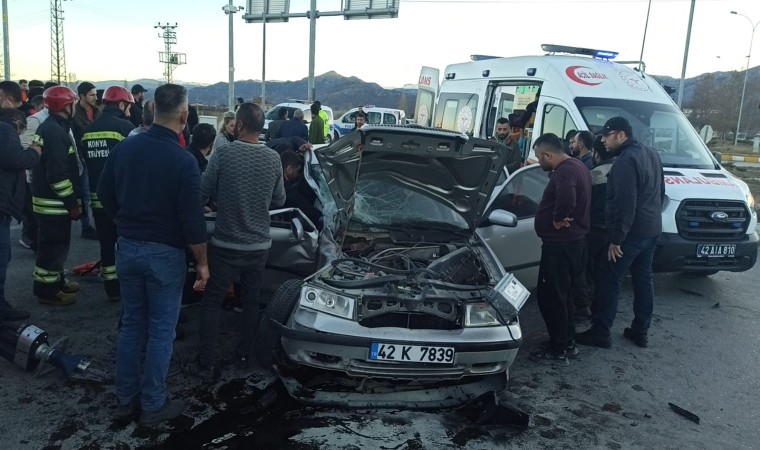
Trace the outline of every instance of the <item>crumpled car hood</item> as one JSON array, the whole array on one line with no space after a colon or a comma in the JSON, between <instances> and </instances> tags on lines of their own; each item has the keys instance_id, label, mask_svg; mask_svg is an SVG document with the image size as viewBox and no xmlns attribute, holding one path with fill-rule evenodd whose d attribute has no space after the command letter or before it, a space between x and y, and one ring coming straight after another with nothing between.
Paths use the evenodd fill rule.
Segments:
<instances>
[{"instance_id":1,"label":"crumpled car hood","mask_svg":"<svg viewBox=\"0 0 760 450\"><path fill-rule=\"evenodd\" d=\"M360 177L381 173L398 183L423 194L448 207L463 217L471 231L475 231L506 161L507 148L497 143L450 131L414 126L366 126L329 145L315 150L329 188L339 209L344 217L350 217L354 203L357 183Z\"/></svg>"}]
</instances>

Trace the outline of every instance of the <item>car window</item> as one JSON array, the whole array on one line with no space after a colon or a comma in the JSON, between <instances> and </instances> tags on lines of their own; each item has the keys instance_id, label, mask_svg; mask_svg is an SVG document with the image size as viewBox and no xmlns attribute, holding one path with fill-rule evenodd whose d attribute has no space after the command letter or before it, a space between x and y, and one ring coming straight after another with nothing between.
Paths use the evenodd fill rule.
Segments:
<instances>
[{"instance_id":1,"label":"car window","mask_svg":"<svg viewBox=\"0 0 760 450\"><path fill-rule=\"evenodd\" d=\"M279 116L279 112L282 108L283 107L276 106L269 110L265 115L265 119L268 120L274 120L278 118Z\"/></svg>"},{"instance_id":2,"label":"car window","mask_svg":"<svg viewBox=\"0 0 760 450\"><path fill-rule=\"evenodd\" d=\"M355 123L356 112L351 112L353 113L348 114L343 117L342 122L347 124L351 124Z\"/></svg>"},{"instance_id":3,"label":"car window","mask_svg":"<svg viewBox=\"0 0 760 450\"><path fill-rule=\"evenodd\" d=\"M382 118L382 114L378 112L367 112L367 123L375 125L381 123Z\"/></svg>"},{"instance_id":4,"label":"car window","mask_svg":"<svg viewBox=\"0 0 760 450\"><path fill-rule=\"evenodd\" d=\"M383 124L390 125L394 125L397 123L396 118L393 114L388 113L384 113L383 116Z\"/></svg>"},{"instance_id":5,"label":"car window","mask_svg":"<svg viewBox=\"0 0 760 450\"><path fill-rule=\"evenodd\" d=\"M511 212L516 215L518 219L530 218L534 216L538 205L542 199L545 188L549 181L548 173L543 170L540 166L535 165L514 174L499 194L490 207L491 210L500 209Z\"/></svg>"}]
</instances>

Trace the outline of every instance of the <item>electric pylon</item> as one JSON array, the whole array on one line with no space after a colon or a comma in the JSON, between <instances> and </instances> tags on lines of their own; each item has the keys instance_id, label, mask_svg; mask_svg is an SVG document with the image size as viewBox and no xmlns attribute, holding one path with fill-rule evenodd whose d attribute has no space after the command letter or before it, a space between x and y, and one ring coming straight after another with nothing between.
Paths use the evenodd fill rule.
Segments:
<instances>
[{"instance_id":1,"label":"electric pylon","mask_svg":"<svg viewBox=\"0 0 760 450\"><path fill-rule=\"evenodd\" d=\"M159 28L163 30L163 34L159 33L159 37L163 38L165 46L165 51L159 53L159 61L165 65L164 77L167 83L172 83L174 67L179 65L186 64L186 54L182 53L172 52L171 46L177 43L176 33L174 30L178 27L177 23L170 25L169 23L163 24L159 23L153 28Z\"/></svg>"},{"instance_id":2,"label":"electric pylon","mask_svg":"<svg viewBox=\"0 0 760 450\"><path fill-rule=\"evenodd\" d=\"M65 56L62 0L51 0L50 6L51 22L51 80L60 84L65 84L67 81L67 76Z\"/></svg>"}]
</instances>

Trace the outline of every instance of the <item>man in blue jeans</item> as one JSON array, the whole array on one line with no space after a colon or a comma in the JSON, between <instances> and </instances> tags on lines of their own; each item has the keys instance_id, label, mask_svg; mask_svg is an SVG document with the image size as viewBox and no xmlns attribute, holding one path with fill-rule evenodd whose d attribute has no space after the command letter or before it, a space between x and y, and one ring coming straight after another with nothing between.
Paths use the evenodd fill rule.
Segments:
<instances>
[{"instance_id":1,"label":"man in blue jeans","mask_svg":"<svg viewBox=\"0 0 760 450\"><path fill-rule=\"evenodd\" d=\"M648 335L654 303L654 289L652 273L652 264L657 241L661 232L661 211L665 193L662 164L658 153L653 149L640 143L633 138L630 123L624 117L613 117L607 121L601 131L602 141L608 151L619 154L608 174L605 219L610 241L607 251L607 263L602 270L600 283L595 293L595 303L599 305L590 329L576 336L576 343L604 348L611 348L610 331L616 315L622 282L626 274L630 269L634 291L634 319L630 327L624 329L623 335L640 347L648 347Z\"/></svg>"},{"instance_id":2,"label":"man in blue jeans","mask_svg":"<svg viewBox=\"0 0 760 450\"><path fill-rule=\"evenodd\" d=\"M188 102L186 89L179 85L165 84L155 91L155 116L153 124L147 132L126 139L111 151L101 174L97 192L106 214L118 223L117 273L121 283L122 317L117 343L115 384L118 403L117 420L131 420L141 408L140 425L150 427L183 414L185 403L181 400L169 400L165 382L170 363L186 272L185 250L188 244L194 254L198 279L195 289L203 289L209 277L206 250L206 226L201 204L200 173L194 157L179 145L178 135L187 124Z\"/></svg>"}]
</instances>

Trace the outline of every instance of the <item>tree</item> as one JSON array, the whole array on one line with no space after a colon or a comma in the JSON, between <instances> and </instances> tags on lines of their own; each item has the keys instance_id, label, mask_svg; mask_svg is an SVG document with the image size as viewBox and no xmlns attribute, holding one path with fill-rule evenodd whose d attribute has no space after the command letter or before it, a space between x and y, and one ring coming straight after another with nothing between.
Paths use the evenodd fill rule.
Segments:
<instances>
[{"instance_id":1,"label":"tree","mask_svg":"<svg viewBox=\"0 0 760 450\"><path fill-rule=\"evenodd\" d=\"M716 108L715 99L718 94L718 87L716 83L714 74L704 74L695 87L694 93L689 104L685 107L691 111L687 116L696 129L700 129L705 125L716 126L716 120L720 113Z\"/></svg>"}]
</instances>

